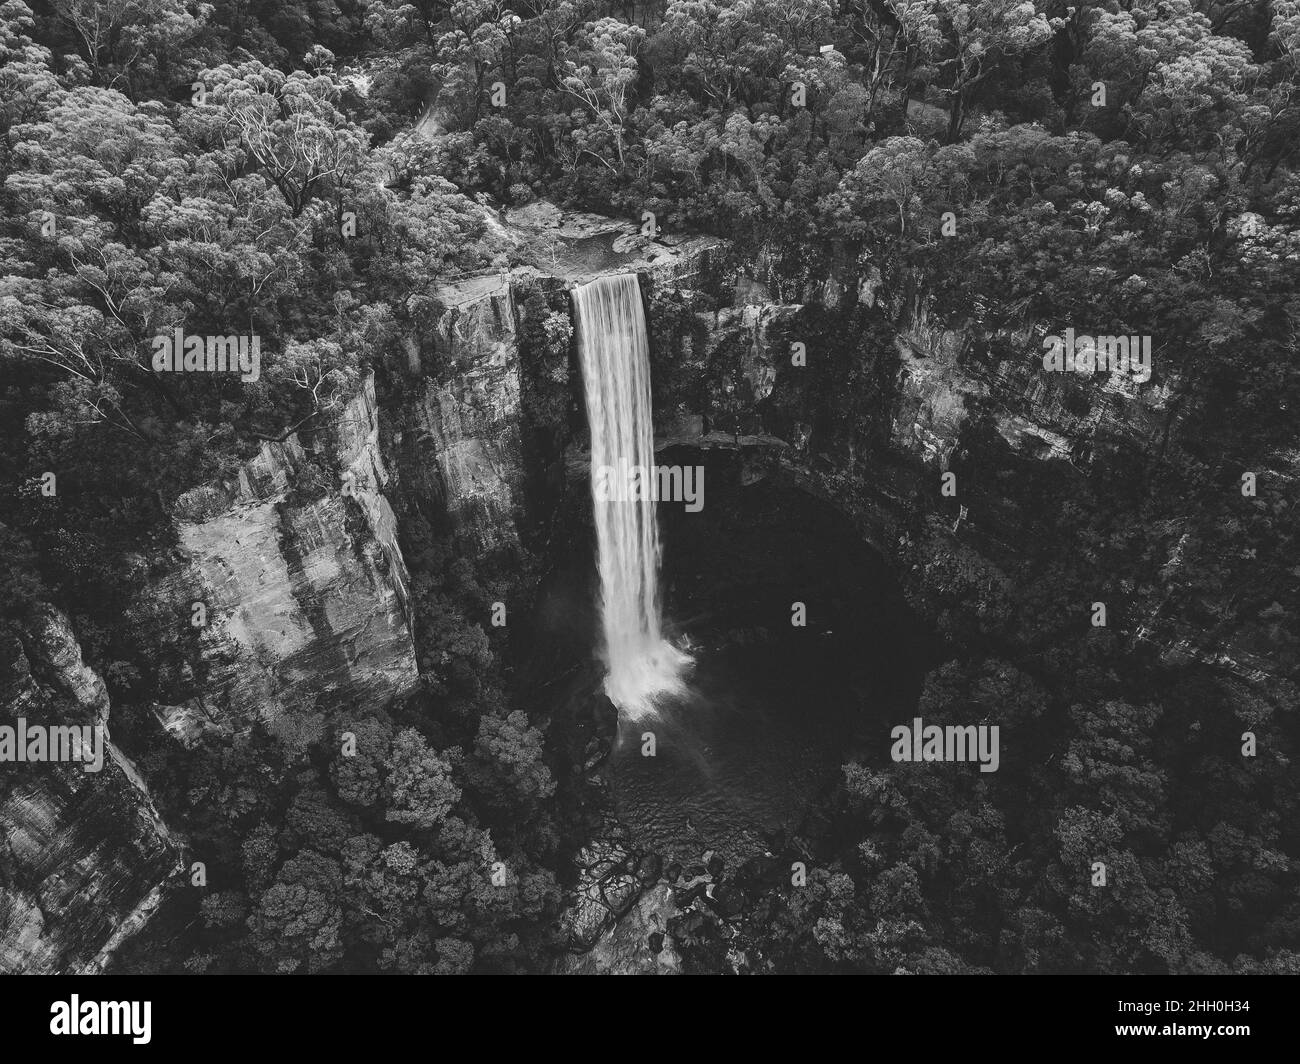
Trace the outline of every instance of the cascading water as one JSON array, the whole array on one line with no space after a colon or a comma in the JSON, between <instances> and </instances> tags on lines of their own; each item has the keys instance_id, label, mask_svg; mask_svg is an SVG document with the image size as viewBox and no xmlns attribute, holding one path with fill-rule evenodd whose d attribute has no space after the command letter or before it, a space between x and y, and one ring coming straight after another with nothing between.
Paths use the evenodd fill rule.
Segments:
<instances>
[{"instance_id":1,"label":"cascading water","mask_svg":"<svg viewBox=\"0 0 1300 1064\"><path fill-rule=\"evenodd\" d=\"M604 690L621 713L632 720L651 714L663 698L684 694L683 672L690 659L662 638L657 585L660 553L655 506L647 491L631 493L647 497L611 498L598 485L617 470L640 470L646 484L654 463L651 398L647 335L638 281L634 274L615 274L575 288L573 294L591 440L591 471L607 673Z\"/></svg>"}]
</instances>

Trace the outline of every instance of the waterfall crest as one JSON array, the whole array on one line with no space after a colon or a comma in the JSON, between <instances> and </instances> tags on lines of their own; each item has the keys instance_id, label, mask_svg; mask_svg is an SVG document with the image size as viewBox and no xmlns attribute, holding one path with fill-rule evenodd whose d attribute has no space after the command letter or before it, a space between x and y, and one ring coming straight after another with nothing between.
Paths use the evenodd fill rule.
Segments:
<instances>
[{"instance_id":1,"label":"waterfall crest","mask_svg":"<svg viewBox=\"0 0 1300 1064\"><path fill-rule=\"evenodd\" d=\"M655 503L648 498L602 499L601 480L609 471L630 468L650 471L654 463L651 397L647 334L638 281L634 274L614 274L575 288L573 295L591 441L591 478L597 543L605 658L608 668L605 691L621 713L633 720L653 713L658 700L684 692L683 671L690 659L662 637L658 591L660 552Z\"/></svg>"}]
</instances>

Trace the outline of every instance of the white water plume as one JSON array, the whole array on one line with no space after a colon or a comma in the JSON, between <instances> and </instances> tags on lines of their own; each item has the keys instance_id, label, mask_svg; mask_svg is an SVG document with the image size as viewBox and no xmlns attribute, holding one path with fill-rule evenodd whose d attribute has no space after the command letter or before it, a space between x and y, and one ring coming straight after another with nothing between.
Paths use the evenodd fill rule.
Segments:
<instances>
[{"instance_id":1,"label":"white water plume","mask_svg":"<svg viewBox=\"0 0 1300 1064\"><path fill-rule=\"evenodd\" d=\"M605 692L623 715L634 720L651 714L664 698L684 694L683 672L691 659L662 637L658 591L660 548L654 502L647 498L612 501L596 490L598 470L627 467L651 470L654 462L650 379L646 326L637 276L615 273L574 289L573 294L591 440L592 484L607 674Z\"/></svg>"}]
</instances>

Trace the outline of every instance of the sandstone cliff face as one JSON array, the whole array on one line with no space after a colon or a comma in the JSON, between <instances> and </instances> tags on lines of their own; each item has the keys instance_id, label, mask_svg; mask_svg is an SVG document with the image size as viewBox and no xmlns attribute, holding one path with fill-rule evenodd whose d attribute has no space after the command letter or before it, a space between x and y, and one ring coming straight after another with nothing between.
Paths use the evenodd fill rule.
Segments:
<instances>
[{"instance_id":1,"label":"sandstone cliff face","mask_svg":"<svg viewBox=\"0 0 1300 1064\"><path fill-rule=\"evenodd\" d=\"M1042 369L1041 352L1027 330L1005 334L983 359L968 354L969 339L957 332L933 327L923 310L909 316L899 329L900 385L899 408L894 418L893 437L900 449L944 468L964 423L977 402L992 412L998 431L1012 448L1028 458L1067 459L1122 439L1154 446L1163 427L1173 382L1162 376L1143 386L1119 371L1084 379L1074 374L1048 373Z\"/></svg>"},{"instance_id":2,"label":"sandstone cliff face","mask_svg":"<svg viewBox=\"0 0 1300 1064\"><path fill-rule=\"evenodd\" d=\"M281 443L269 442L228 481L191 490L173 508L177 546L166 558L140 559L141 589L126 624L170 674L165 680L180 697L154 707L161 724L176 740L191 746L263 724L293 752L322 738L326 713L338 707L359 713L382 708L413 690L419 679L408 617L410 579L398 542L397 519L388 498L393 486L380 443L380 413L372 377L309 443L294 434ZM130 761L109 743L102 773L86 773L77 765L5 766L0 783L0 971L101 971L123 940L142 926L162 901L168 877L178 868L179 856ZM37 616L7 678L8 714L33 720L107 722L109 705L104 682L85 664L67 620L50 610Z\"/></svg>"},{"instance_id":3,"label":"sandstone cliff face","mask_svg":"<svg viewBox=\"0 0 1300 1064\"><path fill-rule=\"evenodd\" d=\"M376 397L374 375L367 377L359 394L346 405L342 415L333 427L336 460L341 468L345 494L357 502L362 511L367 529L381 552L387 577L402 609L409 616L409 575L398 541L398 521L388 497L393 485L380 440L380 412Z\"/></svg>"},{"instance_id":4,"label":"sandstone cliff face","mask_svg":"<svg viewBox=\"0 0 1300 1064\"><path fill-rule=\"evenodd\" d=\"M186 663L191 697L155 710L165 728L189 746L208 733L229 734L261 721L294 749L320 739L325 710L346 706L361 712L382 707L413 689L418 677L407 614L408 576L398 545L395 515L384 493L389 478L379 446L379 415L372 379L340 414L334 427L309 452L295 434L282 443L268 442L231 482L194 489L180 498L175 509L179 549L143 591L132 618L159 647L176 646L197 635L197 661Z\"/></svg>"},{"instance_id":5,"label":"sandstone cliff face","mask_svg":"<svg viewBox=\"0 0 1300 1064\"><path fill-rule=\"evenodd\" d=\"M1149 444L1163 431L1173 381L1160 378L1143 387L1119 373L1086 379L1070 374L1046 374L1028 328L1000 337L995 349L974 357L970 336L932 323L925 306L885 307L878 304L880 274L868 267L843 275L800 272L789 256L764 249L750 262L733 262L729 271L713 278L705 301L722 303L715 309L694 311L703 331L669 340L689 347L684 365L666 367L703 380L695 401L704 408L684 415L715 417L730 406L752 434L776 434L798 451L807 443L817 411L808 409L801 425L782 425L773 416L773 391L798 389L796 374L791 374L789 342L808 338L805 307L841 317L827 341L847 349L855 340L848 320L854 306L877 310L893 334L892 367L895 389L888 417L888 436L896 456L944 468L968 418L977 411L991 413L1000 433L1011 447L1031 459L1071 458L1092 445L1127 439ZM827 357L827 351L807 342L809 360ZM881 411L848 411L844 413L879 419ZM800 301L781 302L777 294L798 297ZM794 276L782 276L781 269L796 269ZM688 302L702 293L687 291Z\"/></svg>"},{"instance_id":6,"label":"sandstone cliff face","mask_svg":"<svg viewBox=\"0 0 1300 1064\"><path fill-rule=\"evenodd\" d=\"M294 434L281 443L269 442L228 481L194 489L179 499L173 512L178 545L165 559L140 559L141 591L126 622L139 640L171 671L168 681L181 698L154 707L161 724L177 740L190 746L263 723L293 751L321 738L326 711L337 707L363 713L408 694L419 681L407 612L410 580L398 542L397 520L388 498L393 486L380 445L380 413L371 377L309 445ZM86 773L77 765L6 766L0 781L0 971L100 971L121 942L145 923L162 900L168 878L178 867L179 855L130 760L109 743L102 773ZM106 724L110 703L102 679L85 664L67 620L52 610L36 615L21 648L15 650L4 700L11 717Z\"/></svg>"},{"instance_id":7,"label":"sandstone cliff face","mask_svg":"<svg viewBox=\"0 0 1300 1064\"><path fill-rule=\"evenodd\" d=\"M141 926L160 901L168 880L180 869L180 855L133 766L108 739L109 702L102 679L81 661L81 652L65 616L45 608L31 621L20 643L0 652L7 666L0 687L0 725L15 727L20 717L30 726L100 725L105 727L104 762L97 773L75 763L0 763L0 973L98 972L122 940Z\"/></svg>"},{"instance_id":8,"label":"sandstone cliff face","mask_svg":"<svg viewBox=\"0 0 1300 1064\"><path fill-rule=\"evenodd\" d=\"M422 387L413 409L404 420L414 439L419 461L439 474L436 490L456 531L466 537L472 553L484 554L517 546L524 474L522 440L520 354L515 305L509 275L502 274L490 286L469 282L462 288L444 288L439 295L447 308L438 324L434 349L421 355Z\"/></svg>"}]
</instances>

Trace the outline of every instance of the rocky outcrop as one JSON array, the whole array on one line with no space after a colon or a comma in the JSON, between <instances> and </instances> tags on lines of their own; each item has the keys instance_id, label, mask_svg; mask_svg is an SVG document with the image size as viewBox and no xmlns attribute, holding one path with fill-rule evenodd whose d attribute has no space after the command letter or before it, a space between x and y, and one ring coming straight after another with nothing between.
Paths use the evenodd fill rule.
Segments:
<instances>
[{"instance_id":1,"label":"rocky outcrop","mask_svg":"<svg viewBox=\"0 0 1300 1064\"><path fill-rule=\"evenodd\" d=\"M627 908L609 933L599 938L592 949L581 955L569 955L561 968L565 974L598 975L681 974L681 956L668 929L669 923L678 914L671 887L665 883L658 883L638 896Z\"/></svg>"},{"instance_id":2,"label":"rocky outcrop","mask_svg":"<svg viewBox=\"0 0 1300 1064\"><path fill-rule=\"evenodd\" d=\"M713 236L667 232L659 222L646 218L638 222L579 212L564 212L548 202L539 201L505 213L506 228L517 246L519 257L539 273L560 279L568 285L580 284L612 272L634 272L653 284L695 287L710 269L718 267L727 249L726 242Z\"/></svg>"},{"instance_id":3,"label":"rocky outcrop","mask_svg":"<svg viewBox=\"0 0 1300 1064\"><path fill-rule=\"evenodd\" d=\"M81 661L81 651L65 616L45 607L28 624L21 640L0 650L5 668L0 687L0 726L85 726L103 728L103 765L95 772L93 763L0 761L0 973L96 972L102 969L117 948L153 911L180 865L180 855L137 772L108 736L109 701L101 678Z\"/></svg>"},{"instance_id":4,"label":"rocky outcrop","mask_svg":"<svg viewBox=\"0 0 1300 1064\"><path fill-rule=\"evenodd\" d=\"M601 938L636 902L645 886L638 874L638 858L628 844L626 829L610 818L591 843L581 849L574 861L579 873L578 881L571 893L571 903L565 914L565 924L571 949L580 952L590 950Z\"/></svg>"},{"instance_id":5,"label":"rocky outcrop","mask_svg":"<svg viewBox=\"0 0 1300 1064\"><path fill-rule=\"evenodd\" d=\"M893 439L899 450L944 468L968 415L977 407L990 410L999 433L1016 452L1033 459L1066 459L1123 438L1150 445L1162 429L1172 386L1167 377L1139 387L1131 376L1117 371L1088 378L1042 370L1041 351L1027 330L1002 334L982 358L969 352L970 338L954 330L935 328L922 310L908 319L900 329L897 342L900 360L898 405L893 420Z\"/></svg>"},{"instance_id":6,"label":"rocky outcrop","mask_svg":"<svg viewBox=\"0 0 1300 1064\"><path fill-rule=\"evenodd\" d=\"M30 662L41 679L50 685L70 703L79 722L106 724L109 716L109 699L105 683L97 673L83 662L81 647L65 615L48 605L39 605L29 623L28 645L36 651Z\"/></svg>"}]
</instances>

